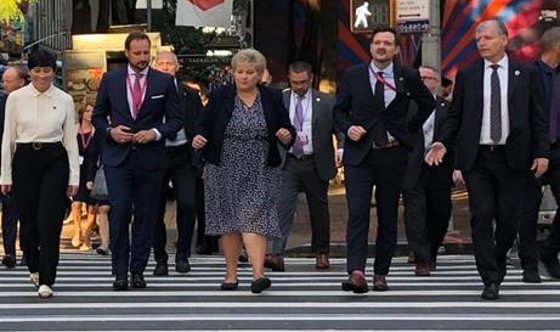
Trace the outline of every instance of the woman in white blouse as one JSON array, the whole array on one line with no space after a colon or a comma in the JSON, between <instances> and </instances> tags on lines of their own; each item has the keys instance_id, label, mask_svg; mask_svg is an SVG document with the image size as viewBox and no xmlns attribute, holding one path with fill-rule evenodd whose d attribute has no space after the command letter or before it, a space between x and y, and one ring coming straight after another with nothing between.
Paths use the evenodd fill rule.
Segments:
<instances>
[{"instance_id":1,"label":"woman in white blouse","mask_svg":"<svg viewBox=\"0 0 560 332\"><path fill-rule=\"evenodd\" d=\"M56 57L45 51L38 51L30 55L28 62L31 83L9 95L6 105L4 132L2 142L0 185L3 193L13 195L17 206L21 225L20 235L22 248L26 257L31 280L38 289L39 298L47 298L52 296L52 287L55 281L59 255L60 236L65 211L69 205L69 197L77 192L79 180L79 167L77 137L78 125L73 101L70 95L55 87L52 83L56 66Z\"/></svg>"}]
</instances>

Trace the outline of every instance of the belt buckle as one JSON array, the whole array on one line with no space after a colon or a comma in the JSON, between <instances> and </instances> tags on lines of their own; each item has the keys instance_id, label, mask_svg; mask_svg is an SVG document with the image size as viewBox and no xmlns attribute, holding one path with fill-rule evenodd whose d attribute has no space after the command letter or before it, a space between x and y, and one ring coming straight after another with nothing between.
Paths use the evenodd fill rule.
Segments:
<instances>
[{"instance_id":1,"label":"belt buckle","mask_svg":"<svg viewBox=\"0 0 560 332\"><path fill-rule=\"evenodd\" d=\"M33 142L32 144L32 148L37 151L42 149L43 148L43 144L40 142Z\"/></svg>"}]
</instances>

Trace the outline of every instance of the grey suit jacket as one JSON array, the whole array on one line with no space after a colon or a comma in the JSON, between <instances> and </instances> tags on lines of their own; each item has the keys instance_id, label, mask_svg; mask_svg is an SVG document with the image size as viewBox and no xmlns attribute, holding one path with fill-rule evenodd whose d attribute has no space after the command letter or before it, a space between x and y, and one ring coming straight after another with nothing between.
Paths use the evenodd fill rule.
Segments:
<instances>
[{"instance_id":1,"label":"grey suit jacket","mask_svg":"<svg viewBox=\"0 0 560 332\"><path fill-rule=\"evenodd\" d=\"M334 158L334 149L332 136L335 132L333 121L333 115L332 111L334 104L334 98L312 88L312 131L313 155L318 175L323 181L328 181L334 177L336 173ZM283 91L283 98L285 107L289 112L292 89L287 89ZM283 168L285 165L287 151L280 148L282 161L281 167ZM341 135L336 135L339 140Z\"/></svg>"}]
</instances>

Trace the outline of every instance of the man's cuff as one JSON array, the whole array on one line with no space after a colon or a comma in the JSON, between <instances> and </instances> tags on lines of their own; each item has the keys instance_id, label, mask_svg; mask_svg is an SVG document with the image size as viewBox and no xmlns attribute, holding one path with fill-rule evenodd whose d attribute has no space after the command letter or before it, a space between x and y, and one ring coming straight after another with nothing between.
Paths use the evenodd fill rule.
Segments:
<instances>
[{"instance_id":1,"label":"man's cuff","mask_svg":"<svg viewBox=\"0 0 560 332\"><path fill-rule=\"evenodd\" d=\"M153 128L152 131L154 131L156 135L156 139L154 140L158 141L161 140L162 136L160 132L155 128Z\"/></svg>"}]
</instances>

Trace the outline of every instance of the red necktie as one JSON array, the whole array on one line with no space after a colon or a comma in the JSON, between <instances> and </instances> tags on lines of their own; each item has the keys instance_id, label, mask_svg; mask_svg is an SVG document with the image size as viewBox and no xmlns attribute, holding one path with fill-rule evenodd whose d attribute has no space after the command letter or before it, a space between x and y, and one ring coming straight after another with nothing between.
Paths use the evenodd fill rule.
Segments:
<instances>
[{"instance_id":1,"label":"red necktie","mask_svg":"<svg viewBox=\"0 0 560 332\"><path fill-rule=\"evenodd\" d=\"M140 80L143 76L143 74L136 71L135 76L135 82L132 89L133 112L133 114L134 119L136 119L139 113L141 107L142 101L142 89L140 84Z\"/></svg>"}]
</instances>

